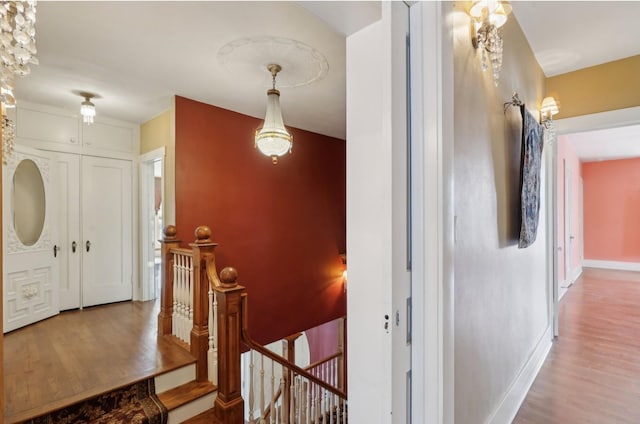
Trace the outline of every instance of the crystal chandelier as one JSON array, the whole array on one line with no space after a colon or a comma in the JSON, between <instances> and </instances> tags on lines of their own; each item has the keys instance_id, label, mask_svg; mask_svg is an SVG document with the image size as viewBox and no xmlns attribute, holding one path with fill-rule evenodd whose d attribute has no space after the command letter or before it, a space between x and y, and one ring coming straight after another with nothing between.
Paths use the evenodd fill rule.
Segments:
<instances>
[{"instance_id":1,"label":"crystal chandelier","mask_svg":"<svg viewBox=\"0 0 640 424\"><path fill-rule=\"evenodd\" d=\"M3 139L2 148L2 163L6 165L9 157L12 153L14 148L15 136L15 125L14 121L10 119L4 114L2 117L2 141Z\"/></svg>"},{"instance_id":2,"label":"crystal chandelier","mask_svg":"<svg viewBox=\"0 0 640 424\"><path fill-rule=\"evenodd\" d=\"M15 124L5 115L5 108L15 107L16 103L13 93L13 85L14 77L28 75L31 71L29 64L37 65L35 34L36 8L36 1L2 1L0 8L0 59L2 63L2 68L0 72L0 86L1 90L0 99L2 103L2 118L3 164L13 150L15 139Z\"/></svg>"},{"instance_id":3,"label":"crystal chandelier","mask_svg":"<svg viewBox=\"0 0 640 424\"><path fill-rule=\"evenodd\" d=\"M271 64L266 67L272 75L273 87L267 91L268 99L265 119L262 127L256 130L255 139L255 146L265 155L271 157L273 165L278 163L278 157L291 152L292 148L293 136L288 132L283 123L279 100L280 93L275 87L276 77L277 73L281 71L281 66L277 64Z\"/></svg>"},{"instance_id":4,"label":"crystal chandelier","mask_svg":"<svg viewBox=\"0 0 640 424\"><path fill-rule=\"evenodd\" d=\"M469 14L472 19L472 43L475 48L481 50L481 66L483 71L487 71L490 62L494 82L497 87L502 64L503 44L502 34L500 28L507 22L507 16L511 11L511 6L508 1L486 0L477 0L472 2Z\"/></svg>"}]
</instances>

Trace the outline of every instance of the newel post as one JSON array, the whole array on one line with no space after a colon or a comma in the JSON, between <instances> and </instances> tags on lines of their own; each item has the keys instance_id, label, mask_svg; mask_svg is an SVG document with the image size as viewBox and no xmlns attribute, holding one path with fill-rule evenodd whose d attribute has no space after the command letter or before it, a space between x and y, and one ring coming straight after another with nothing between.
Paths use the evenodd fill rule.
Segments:
<instances>
[{"instance_id":1,"label":"newel post","mask_svg":"<svg viewBox=\"0 0 640 424\"><path fill-rule=\"evenodd\" d=\"M173 256L171 249L179 247L180 241L176 236L177 232L176 227L172 225L168 225L163 230L163 237L160 241L161 245L161 258L162 262L161 275L161 291L160 296L161 302L160 311L158 317L158 338L172 333L173 297L173 285L174 281L173 262Z\"/></svg>"},{"instance_id":2,"label":"newel post","mask_svg":"<svg viewBox=\"0 0 640 424\"><path fill-rule=\"evenodd\" d=\"M223 424L233 424L244 423L244 402L241 395L241 362L242 298L246 288L237 284L237 271L233 268L227 267L220 272L220 285L214 287L218 301L218 311L217 315L218 329L218 393L215 403L215 416Z\"/></svg>"},{"instance_id":3,"label":"newel post","mask_svg":"<svg viewBox=\"0 0 640 424\"><path fill-rule=\"evenodd\" d=\"M195 230L196 242L188 244L192 248L193 256L194 271L193 282L193 326L190 335L190 343L191 353L196 359L196 381L207 381L208 377L207 366L208 368L207 353L209 342L209 330L208 326L209 316L209 280L207 274L207 263L213 259L214 255L214 251L217 244L212 242L210 238L211 234L210 228L206 226L200 226Z\"/></svg>"}]
</instances>

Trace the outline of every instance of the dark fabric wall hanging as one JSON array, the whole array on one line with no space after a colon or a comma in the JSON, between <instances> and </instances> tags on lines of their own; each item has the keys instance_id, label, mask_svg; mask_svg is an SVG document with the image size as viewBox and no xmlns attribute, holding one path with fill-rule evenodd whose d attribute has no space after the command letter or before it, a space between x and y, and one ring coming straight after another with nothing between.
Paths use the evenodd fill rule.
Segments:
<instances>
[{"instance_id":1,"label":"dark fabric wall hanging","mask_svg":"<svg viewBox=\"0 0 640 424\"><path fill-rule=\"evenodd\" d=\"M522 117L522 143L520 184L521 190L521 227L518 248L525 248L529 246L536 240L537 230L539 219L540 201L541 167L543 144L542 135L543 131L541 126L530 112L526 109L524 105L520 105L520 109Z\"/></svg>"}]
</instances>

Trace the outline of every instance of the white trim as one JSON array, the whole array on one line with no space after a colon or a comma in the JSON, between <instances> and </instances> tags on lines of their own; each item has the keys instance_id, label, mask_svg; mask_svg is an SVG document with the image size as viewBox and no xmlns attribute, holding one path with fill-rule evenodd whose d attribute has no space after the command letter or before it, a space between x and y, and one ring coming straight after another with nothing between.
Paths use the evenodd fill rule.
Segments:
<instances>
[{"instance_id":1,"label":"white trim","mask_svg":"<svg viewBox=\"0 0 640 424\"><path fill-rule=\"evenodd\" d=\"M151 278L147 262L150 255L147 242L152 235L150 234L146 224L147 214L150 213L147 201L153 190L147 184L150 176L153 176L153 161L162 159L164 166L165 156L165 147L160 147L139 156L137 161L138 165L138 180L136 185L139 191L138 202L134 204L138 206L138 231L139 237L137 242L139 263L137 274L139 278L138 283L134 285L134 300L148 301L156 297L152 295L154 289L150 285ZM164 172L163 170L162 198L165 199L164 190ZM163 200L163 212L165 202Z\"/></svg>"},{"instance_id":2,"label":"white trim","mask_svg":"<svg viewBox=\"0 0 640 424\"><path fill-rule=\"evenodd\" d=\"M499 405L492 415L486 421L487 424L510 424L515 417L531 386L545 361L552 345L551 339L552 327L548 326L528 360L512 383Z\"/></svg>"},{"instance_id":3,"label":"white trim","mask_svg":"<svg viewBox=\"0 0 640 424\"><path fill-rule=\"evenodd\" d=\"M561 119L554 121L557 126L558 134L566 134L619 127L621 127L640 123L640 106L628 108L568 118Z\"/></svg>"},{"instance_id":4,"label":"white trim","mask_svg":"<svg viewBox=\"0 0 640 424\"><path fill-rule=\"evenodd\" d=\"M451 424L454 420L454 339L453 286L453 47L452 33L446 23L453 10L439 2L417 2L410 7L411 20L412 86L413 188L412 234L413 260L412 295L413 303L412 372L413 377L412 396L412 423Z\"/></svg>"},{"instance_id":5,"label":"white trim","mask_svg":"<svg viewBox=\"0 0 640 424\"><path fill-rule=\"evenodd\" d=\"M558 315L559 301L561 297L560 288L561 284L559 280L559 265L558 260L559 254L557 248L559 246L558 229L558 203L557 198L558 192L557 188L558 172L557 156L558 146L555 128L550 131L545 131L544 138L546 149L546 228L547 244L546 249L547 277L547 298L548 318L553 327L553 337L558 336L559 328Z\"/></svg>"},{"instance_id":6,"label":"white trim","mask_svg":"<svg viewBox=\"0 0 640 424\"><path fill-rule=\"evenodd\" d=\"M571 270L570 278L570 284L571 284L575 283L582 273L583 272L583 268L581 265L576 267Z\"/></svg>"},{"instance_id":7,"label":"white trim","mask_svg":"<svg viewBox=\"0 0 640 424\"><path fill-rule=\"evenodd\" d=\"M640 271L640 263L636 262L632 262L612 261L599 260L585 259L583 263L583 267L593 268L610 269L616 270L635 271Z\"/></svg>"}]
</instances>

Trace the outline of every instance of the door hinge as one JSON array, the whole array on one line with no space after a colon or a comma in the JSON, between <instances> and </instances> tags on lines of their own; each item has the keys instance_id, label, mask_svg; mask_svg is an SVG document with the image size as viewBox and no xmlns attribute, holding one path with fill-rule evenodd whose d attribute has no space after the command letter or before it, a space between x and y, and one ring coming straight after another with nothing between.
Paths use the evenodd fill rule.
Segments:
<instances>
[{"instance_id":1,"label":"door hinge","mask_svg":"<svg viewBox=\"0 0 640 424\"><path fill-rule=\"evenodd\" d=\"M412 299L413 298L409 297L406 300L406 341L407 345L411 344L412 338Z\"/></svg>"}]
</instances>

